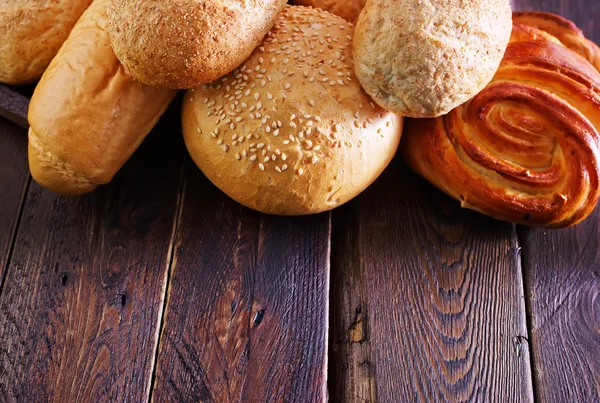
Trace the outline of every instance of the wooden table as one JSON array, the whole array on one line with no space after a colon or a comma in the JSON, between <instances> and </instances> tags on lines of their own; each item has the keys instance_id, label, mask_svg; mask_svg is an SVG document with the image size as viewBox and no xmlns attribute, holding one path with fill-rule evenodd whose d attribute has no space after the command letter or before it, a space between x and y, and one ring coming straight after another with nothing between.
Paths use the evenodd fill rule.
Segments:
<instances>
[{"instance_id":1,"label":"wooden table","mask_svg":"<svg viewBox=\"0 0 600 403\"><path fill-rule=\"evenodd\" d=\"M466 210L409 172L398 158L362 196L331 213L295 218L266 216L239 206L211 185L187 157L181 138L178 109L175 104L112 183L84 197L64 198L44 190L29 178L25 129L0 117L0 402L156 401L333 402L491 402L600 402L600 214L598 210L579 227L557 231L530 229L496 221ZM514 8L553 11L573 20L595 41L600 43L600 0L515 0ZM2 87L0 101L11 119L24 125L25 99Z\"/></svg>"}]
</instances>

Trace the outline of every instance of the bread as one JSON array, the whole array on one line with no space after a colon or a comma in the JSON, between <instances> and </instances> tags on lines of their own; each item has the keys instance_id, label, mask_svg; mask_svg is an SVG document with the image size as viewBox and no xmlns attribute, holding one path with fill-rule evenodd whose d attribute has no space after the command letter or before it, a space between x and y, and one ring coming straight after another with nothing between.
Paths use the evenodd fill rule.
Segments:
<instances>
[{"instance_id":1,"label":"bread","mask_svg":"<svg viewBox=\"0 0 600 403\"><path fill-rule=\"evenodd\" d=\"M228 73L241 64L251 53L274 23L276 16L287 0L254 0L248 1L226 0L169 0L157 1L135 0L114 0L109 12L110 23L109 32L113 48L117 57L133 77L146 84L165 88L191 88L214 80Z\"/></svg>"},{"instance_id":2,"label":"bread","mask_svg":"<svg viewBox=\"0 0 600 403\"><path fill-rule=\"evenodd\" d=\"M359 17L353 42L355 71L358 78L367 93L382 107L405 116L422 118L440 116L473 97L491 80L498 67L510 37L512 22L509 0L470 1L452 0L435 3L428 1L396 0L391 2L386 0L369 0Z\"/></svg>"},{"instance_id":3,"label":"bread","mask_svg":"<svg viewBox=\"0 0 600 403\"><path fill-rule=\"evenodd\" d=\"M598 70L600 70L600 48L584 36L581 30L572 22L556 14L540 12L515 12L513 15L513 22L521 26L527 26L532 28L536 28L553 36L566 46L588 60Z\"/></svg>"},{"instance_id":4,"label":"bread","mask_svg":"<svg viewBox=\"0 0 600 403\"><path fill-rule=\"evenodd\" d=\"M557 38L533 28L516 24L513 37L498 71L491 83L473 99L441 118L408 120L401 148L403 157L412 169L449 195L460 201L463 207L475 210L495 218L531 226L554 228L570 226L582 221L593 210L599 196L600 156L600 73L585 59L559 42Z\"/></svg>"},{"instance_id":5,"label":"bread","mask_svg":"<svg viewBox=\"0 0 600 403\"><path fill-rule=\"evenodd\" d=\"M26 84L39 79L81 15L93 0L0 0L0 25L2 32L0 43L0 82L8 84Z\"/></svg>"},{"instance_id":6,"label":"bread","mask_svg":"<svg viewBox=\"0 0 600 403\"><path fill-rule=\"evenodd\" d=\"M319 8L337 15L354 24L357 22L358 17L366 2L366 0L295 0L294 4Z\"/></svg>"},{"instance_id":7,"label":"bread","mask_svg":"<svg viewBox=\"0 0 600 403\"><path fill-rule=\"evenodd\" d=\"M334 208L346 202L358 194L377 178L394 156L401 136L402 118L376 106L361 88L352 71L351 37L353 33L352 26L340 18L324 11L298 6L287 6L280 14L274 27L265 38L260 46L240 68L211 84L188 91L183 100L182 120L184 139L191 156L210 181L231 197L246 206L267 213L286 215L314 214Z\"/></svg>"},{"instance_id":8,"label":"bread","mask_svg":"<svg viewBox=\"0 0 600 403\"><path fill-rule=\"evenodd\" d=\"M92 190L101 184L107 183L135 150L155 124L174 96L176 91L151 88L134 81L124 70L112 52L106 30L107 22L106 10L111 0L95 0L78 22L42 77L33 94L29 109L29 164L33 178L41 185L62 195L78 195Z\"/></svg>"}]
</instances>

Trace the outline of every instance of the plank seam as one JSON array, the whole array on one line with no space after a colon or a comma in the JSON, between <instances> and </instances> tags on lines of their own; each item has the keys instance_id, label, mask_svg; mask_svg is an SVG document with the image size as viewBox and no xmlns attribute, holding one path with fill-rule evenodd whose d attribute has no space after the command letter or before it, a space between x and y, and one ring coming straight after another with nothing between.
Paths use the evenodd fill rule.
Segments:
<instances>
[{"instance_id":1,"label":"plank seam","mask_svg":"<svg viewBox=\"0 0 600 403\"><path fill-rule=\"evenodd\" d=\"M527 275L529 267L527 267L527 256L528 250L522 246L526 244L523 238L524 227L518 225L513 226L517 236L517 246L520 250L521 256L519 263L522 280L524 295L526 322L527 336L531 373L531 380L534 402L540 402L537 381L538 377L537 368L535 365L535 361L533 345L533 321L532 314L533 314L529 280Z\"/></svg>"},{"instance_id":2,"label":"plank seam","mask_svg":"<svg viewBox=\"0 0 600 403\"><path fill-rule=\"evenodd\" d=\"M184 180L187 167L188 161L184 154L184 160L180 173L177 206L176 217L174 221L171 237L169 250L167 258L168 262L168 266L166 272L165 284L162 296L163 303L160 309L159 320L156 337L156 345L153 358L153 364L149 386L148 397L148 403L152 402L158 364L158 357L160 349L160 345L164 328L166 309L171 287L171 277L175 254L175 245L177 234L179 230L182 212L186 181Z\"/></svg>"},{"instance_id":3,"label":"plank seam","mask_svg":"<svg viewBox=\"0 0 600 403\"><path fill-rule=\"evenodd\" d=\"M32 180L31 175L29 175L21 197L20 205L18 214L13 231L12 239L4 269L4 272L2 278L0 278L0 296L2 295L9 269L18 236L20 225L24 211L25 203L26 199L30 186Z\"/></svg>"}]
</instances>

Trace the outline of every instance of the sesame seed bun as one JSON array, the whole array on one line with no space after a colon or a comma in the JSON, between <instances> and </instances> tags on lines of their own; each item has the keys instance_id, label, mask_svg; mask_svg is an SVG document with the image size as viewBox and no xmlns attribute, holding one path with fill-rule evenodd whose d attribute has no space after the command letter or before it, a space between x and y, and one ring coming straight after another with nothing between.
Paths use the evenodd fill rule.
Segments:
<instances>
[{"instance_id":1,"label":"sesame seed bun","mask_svg":"<svg viewBox=\"0 0 600 403\"><path fill-rule=\"evenodd\" d=\"M190 88L213 81L236 68L247 58L273 25L276 17L285 4L286 0L227 1L211 0L163 0L159 1L137 0L113 0L109 13L109 34L114 53L125 68L135 79L151 86L177 89Z\"/></svg>"},{"instance_id":2,"label":"sesame seed bun","mask_svg":"<svg viewBox=\"0 0 600 403\"><path fill-rule=\"evenodd\" d=\"M394 156L401 136L402 118L377 107L359 85L352 68L352 26L341 18L321 10L297 6L286 6L277 18L276 24L246 62L232 73L208 85L188 91L184 98L182 117L184 139L194 161L209 179L224 192L245 206L267 213L286 215L314 214L331 209L355 197L377 178Z\"/></svg>"}]
</instances>

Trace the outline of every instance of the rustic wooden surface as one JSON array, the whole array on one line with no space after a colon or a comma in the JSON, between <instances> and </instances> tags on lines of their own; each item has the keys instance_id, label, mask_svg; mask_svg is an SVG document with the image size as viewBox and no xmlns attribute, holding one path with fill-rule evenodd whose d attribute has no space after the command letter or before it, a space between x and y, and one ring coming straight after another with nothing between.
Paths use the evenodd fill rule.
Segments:
<instances>
[{"instance_id":1,"label":"rustic wooden surface","mask_svg":"<svg viewBox=\"0 0 600 403\"><path fill-rule=\"evenodd\" d=\"M148 399L171 247L171 241L176 215L183 148L179 136L176 113L169 119L163 120L155 132L112 183L86 196L75 198L57 196L33 183L28 191L15 245L0 300L0 402L37 402L48 401L65 402L122 401L140 402Z\"/></svg>"},{"instance_id":2,"label":"rustic wooden surface","mask_svg":"<svg viewBox=\"0 0 600 403\"><path fill-rule=\"evenodd\" d=\"M23 130L15 124L0 117L0 245L0 293L1 293L5 271L11 251L25 193L29 180L29 174L27 162L27 138Z\"/></svg>"},{"instance_id":3,"label":"rustic wooden surface","mask_svg":"<svg viewBox=\"0 0 600 403\"><path fill-rule=\"evenodd\" d=\"M329 257L329 214L297 218L265 216L242 207L215 189L190 161L188 168L181 214L176 239L176 247L158 359L153 400L157 402L169 401L244 402L323 401L326 390L326 369Z\"/></svg>"},{"instance_id":4,"label":"rustic wooden surface","mask_svg":"<svg viewBox=\"0 0 600 403\"><path fill-rule=\"evenodd\" d=\"M0 111L17 126L0 117L0 402L43 401L318 402L357 402L441 401L456 402L600 402L600 210L578 227L557 231L534 230L497 222L466 210L409 172L399 159L361 196L330 214L299 218L281 218L262 215L241 207L214 188L184 155L177 108L173 108L111 184L80 198L62 198L42 189L29 179L26 158L26 107L32 87L8 90L0 85ZM600 43L600 3L583 0L514 0L514 9L554 11L576 22L590 38Z\"/></svg>"},{"instance_id":5,"label":"rustic wooden surface","mask_svg":"<svg viewBox=\"0 0 600 403\"><path fill-rule=\"evenodd\" d=\"M525 308L516 233L513 225L492 220L466 210L417 178L397 159L377 182L357 199L334 213L334 267L333 300L331 373L336 382L330 393L333 402L401 402L408 401L437 402L479 402L486 401L527 402L533 399L529 355L526 343L521 342L527 337Z\"/></svg>"}]
</instances>

